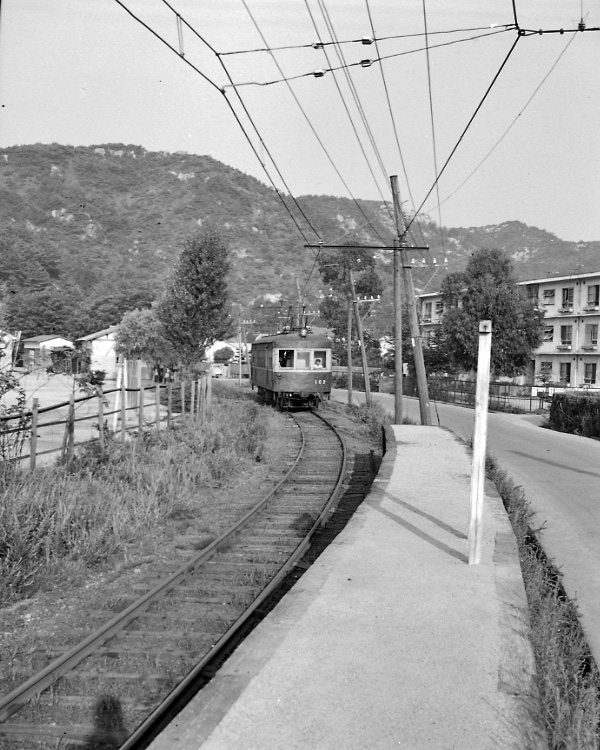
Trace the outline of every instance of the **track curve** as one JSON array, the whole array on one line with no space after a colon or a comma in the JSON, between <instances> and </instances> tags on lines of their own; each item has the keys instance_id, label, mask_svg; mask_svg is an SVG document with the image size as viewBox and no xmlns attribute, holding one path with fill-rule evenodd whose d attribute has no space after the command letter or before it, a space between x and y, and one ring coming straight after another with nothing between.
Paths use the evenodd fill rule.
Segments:
<instances>
[{"instance_id":1,"label":"track curve","mask_svg":"<svg viewBox=\"0 0 600 750\"><path fill-rule=\"evenodd\" d=\"M226 647L304 553L315 533L327 521L342 491L347 459L343 438L325 418L313 412L290 414L299 427L298 451L292 465L281 481L232 527L201 552L148 590L135 593L135 600L112 618L105 610L98 612L99 628L54 659L51 664L0 700L0 747L4 750L21 750L53 748L92 748L107 745L127 750L143 746L144 738L193 686L209 663Z\"/></svg>"}]
</instances>

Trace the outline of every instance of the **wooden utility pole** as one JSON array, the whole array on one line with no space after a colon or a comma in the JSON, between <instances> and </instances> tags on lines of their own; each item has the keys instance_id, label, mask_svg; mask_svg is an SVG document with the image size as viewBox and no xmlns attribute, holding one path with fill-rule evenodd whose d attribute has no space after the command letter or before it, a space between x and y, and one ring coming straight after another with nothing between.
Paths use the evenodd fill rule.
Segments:
<instances>
[{"instance_id":1,"label":"wooden utility pole","mask_svg":"<svg viewBox=\"0 0 600 750\"><path fill-rule=\"evenodd\" d=\"M365 386L365 400L368 407L372 406L367 358L364 342L361 316L360 318L359 303L356 294L353 272L349 267L349 276L354 314L357 331L361 352L362 363Z\"/></svg>"},{"instance_id":2,"label":"wooden utility pole","mask_svg":"<svg viewBox=\"0 0 600 750\"><path fill-rule=\"evenodd\" d=\"M348 405L351 406L353 402L353 378L352 345L352 318L353 310L352 301L348 299L348 303L347 334L347 385Z\"/></svg>"},{"instance_id":3,"label":"wooden utility pole","mask_svg":"<svg viewBox=\"0 0 600 750\"><path fill-rule=\"evenodd\" d=\"M430 407L427 382L422 347L422 341L416 308L416 303L412 275L412 267L408 261L405 238L405 226L400 201L397 176L390 177L393 196L396 226L398 234L398 250L394 252L394 277L396 281L397 267L401 261L405 295L408 307L411 342L412 347L418 386L421 421L422 425L431 425ZM401 329L402 317L397 312L397 323L399 316L400 332L396 331L396 344L401 336ZM396 353L396 378L398 378L398 361ZM396 297L396 305L401 301Z\"/></svg>"}]
</instances>

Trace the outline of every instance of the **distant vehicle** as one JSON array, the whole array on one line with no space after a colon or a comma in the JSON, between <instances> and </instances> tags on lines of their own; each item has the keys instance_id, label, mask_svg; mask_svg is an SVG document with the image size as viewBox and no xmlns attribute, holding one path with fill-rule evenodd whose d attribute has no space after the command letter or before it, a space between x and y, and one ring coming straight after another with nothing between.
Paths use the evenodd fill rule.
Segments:
<instances>
[{"instance_id":1,"label":"distant vehicle","mask_svg":"<svg viewBox=\"0 0 600 750\"><path fill-rule=\"evenodd\" d=\"M317 408L320 401L329 399L331 388L332 349L330 340L326 336L312 334L309 329L297 330L257 339L253 345L251 355L251 381L252 389L257 388L258 394L265 402L274 404L281 409L296 407Z\"/></svg>"},{"instance_id":2,"label":"distant vehicle","mask_svg":"<svg viewBox=\"0 0 600 750\"><path fill-rule=\"evenodd\" d=\"M225 376L225 366L219 363L211 363L210 368L210 372L212 377L217 378Z\"/></svg>"}]
</instances>

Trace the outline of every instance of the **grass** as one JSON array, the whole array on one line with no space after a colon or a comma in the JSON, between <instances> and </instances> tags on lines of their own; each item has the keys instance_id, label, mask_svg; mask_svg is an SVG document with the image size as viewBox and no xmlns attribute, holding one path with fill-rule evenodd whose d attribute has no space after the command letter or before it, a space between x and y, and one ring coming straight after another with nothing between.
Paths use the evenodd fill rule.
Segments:
<instances>
[{"instance_id":1,"label":"grass","mask_svg":"<svg viewBox=\"0 0 600 750\"><path fill-rule=\"evenodd\" d=\"M543 718L551 750L600 750L600 673L593 659L580 624L576 605L567 597L561 582L561 574L546 556L533 529L534 515L520 487L516 486L497 465L494 459L488 457L486 468L488 475L497 486L510 518L518 544L521 566L529 607L532 639L536 662L537 682Z\"/></svg>"},{"instance_id":2,"label":"grass","mask_svg":"<svg viewBox=\"0 0 600 750\"><path fill-rule=\"evenodd\" d=\"M38 591L48 589L63 581L81 581L90 569L108 562L114 567L123 556L128 542L150 532L167 519L209 516L211 498L241 470L263 460L266 428L258 406L249 402L228 399L214 402L212 418L201 424L187 423L169 432L153 433L124 445L111 439L103 452L96 442L81 449L70 463L33 472L14 472L0 476L0 606L27 597Z\"/></svg>"}]
</instances>

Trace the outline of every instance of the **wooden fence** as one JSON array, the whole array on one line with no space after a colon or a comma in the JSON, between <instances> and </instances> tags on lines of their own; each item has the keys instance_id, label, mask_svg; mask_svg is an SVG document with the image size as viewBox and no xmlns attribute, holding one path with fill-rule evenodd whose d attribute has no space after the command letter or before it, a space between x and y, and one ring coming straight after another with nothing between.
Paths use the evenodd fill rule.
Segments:
<instances>
[{"instance_id":1,"label":"wooden fence","mask_svg":"<svg viewBox=\"0 0 600 750\"><path fill-rule=\"evenodd\" d=\"M95 395L76 397L72 393L69 401L42 407L36 397L31 410L0 416L0 461L27 461L33 470L41 457L59 453L66 462L73 458L75 445L97 439L103 451L109 434L123 442L135 436L140 438L150 430L170 429L175 421L194 420L204 421L210 414L212 399L211 376L205 371L195 380L170 383L156 383L131 387L123 377L116 388L104 391L100 388ZM28 454L22 449L29 443Z\"/></svg>"}]
</instances>

